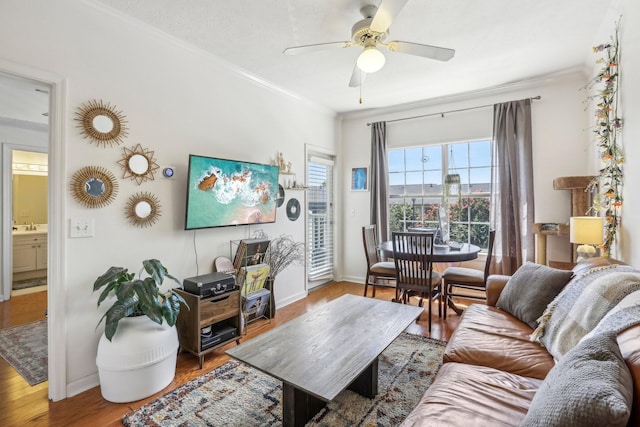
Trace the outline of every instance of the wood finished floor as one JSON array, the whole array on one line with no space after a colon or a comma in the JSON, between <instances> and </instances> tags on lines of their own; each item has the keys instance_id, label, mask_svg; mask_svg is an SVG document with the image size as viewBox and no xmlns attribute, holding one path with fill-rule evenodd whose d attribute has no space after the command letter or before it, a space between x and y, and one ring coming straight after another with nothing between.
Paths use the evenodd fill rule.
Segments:
<instances>
[{"instance_id":1,"label":"wood finished floor","mask_svg":"<svg viewBox=\"0 0 640 427\"><path fill-rule=\"evenodd\" d=\"M48 382L31 387L4 359L0 358L0 426L121 426L121 417L132 409L136 409L157 397L221 365L229 360L223 348L205 357L205 361L202 370L198 369L198 359L191 354L181 353L178 358L175 378L169 386L155 395L141 401L123 404L116 404L105 401L101 396L99 386L78 395L58 402L48 401ZM250 325L248 329L248 334L243 340L255 336L338 297L344 294L362 295L364 285L348 282L337 282L310 292L309 297L278 310L277 315L271 322L261 320ZM45 311L47 303L46 291L34 294L16 297L7 302L0 303L0 327L4 328L45 318ZM432 333L428 334L426 309L418 321L408 328L408 332L447 341L458 324L460 318L450 309L446 321L437 317L437 304L433 304L433 319ZM377 288L376 299L391 300L395 294L392 289ZM418 302L414 298L413 305Z\"/></svg>"}]
</instances>

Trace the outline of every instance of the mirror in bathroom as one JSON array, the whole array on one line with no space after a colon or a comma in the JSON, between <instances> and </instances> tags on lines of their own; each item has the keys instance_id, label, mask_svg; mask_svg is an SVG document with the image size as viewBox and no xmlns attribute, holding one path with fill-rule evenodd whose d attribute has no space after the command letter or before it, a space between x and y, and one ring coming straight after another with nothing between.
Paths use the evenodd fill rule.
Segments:
<instances>
[{"instance_id":1,"label":"mirror in bathroom","mask_svg":"<svg viewBox=\"0 0 640 427\"><path fill-rule=\"evenodd\" d=\"M118 186L115 176L109 171L104 168L97 166L86 166L75 172L71 179L71 188L73 197L80 203L90 208L98 208L103 207L111 203L117 194Z\"/></svg>"},{"instance_id":2,"label":"mirror in bathroom","mask_svg":"<svg viewBox=\"0 0 640 427\"><path fill-rule=\"evenodd\" d=\"M138 185L147 180L154 180L154 173L159 169L159 165L155 161L154 157L154 152L143 148L139 143L136 146L130 149L123 146L123 151L122 159L117 162L122 166L124 173L124 178L129 178L136 181Z\"/></svg>"},{"instance_id":3,"label":"mirror in bathroom","mask_svg":"<svg viewBox=\"0 0 640 427\"><path fill-rule=\"evenodd\" d=\"M109 104L102 101L91 100L79 106L76 112L76 120L80 122L79 127L84 137L89 139L89 141L98 145L104 144L105 147L112 144L120 144L126 136L128 132L124 115Z\"/></svg>"},{"instance_id":4,"label":"mirror in bathroom","mask_svg":"<svg viewBox=\"0 0 640 427\"><path fill-rule=\"evenodd\" d=\"M160 205L156 196L150 193L145 192L141 192L130 197L127 203L126 210L126 217L135 225L142 227L152 226L158 219L160 215Z\"/></svg>"}]
</instances>

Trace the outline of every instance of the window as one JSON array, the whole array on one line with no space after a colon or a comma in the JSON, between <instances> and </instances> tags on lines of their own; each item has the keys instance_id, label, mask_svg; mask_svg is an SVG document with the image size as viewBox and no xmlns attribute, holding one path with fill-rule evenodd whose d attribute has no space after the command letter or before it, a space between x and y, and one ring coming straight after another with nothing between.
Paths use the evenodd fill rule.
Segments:
<instances>
[{"instance_id":1,"label":"window","mask_svg":"<svg viewBox=\"0 0 640 427\"><path fill-rule=\"evenodd\" d=\"M491 140L486 140L464 142L389 150L388 154L389 172L389 185L390 231L405 231L410 227L438 227L438 208L444 206L449 218L451 240L474 244L484 248L488 248L491 184ZM445 190L445 177L451 174L457 174L460 178L460 189L448 194Z\"/></svg>"}]
</instances>

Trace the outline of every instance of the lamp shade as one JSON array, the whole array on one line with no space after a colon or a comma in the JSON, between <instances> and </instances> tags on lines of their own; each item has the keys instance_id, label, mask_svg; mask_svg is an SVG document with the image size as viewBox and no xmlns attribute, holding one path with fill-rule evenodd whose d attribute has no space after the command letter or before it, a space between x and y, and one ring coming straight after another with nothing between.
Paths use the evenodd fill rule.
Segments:
<instances>
[{"instance_id":1,"label":"lamp shade","mask_svg":"<svg viewBox=\"0 0 640 427\"><path fill-rule=\"evenodd\" d=\"M359 56L357 60L357 64L358 68L364 72L368 73L372 73L376 72L381 69L384 65L386 60L384 54L378 50L375 46L367 46L364 50Z\"/></svg>"},{"instance_id":2,"label":"lamp shade","mask_svg":"<svg viewBox=\"0 0 640 427\"><path fill-rule=\"evenodd\" d=\"M603 241L603 227L604 223L602 217L588 217L570 217L570 242L577 244L601 244Z\"/></svg>"}]
</instances>

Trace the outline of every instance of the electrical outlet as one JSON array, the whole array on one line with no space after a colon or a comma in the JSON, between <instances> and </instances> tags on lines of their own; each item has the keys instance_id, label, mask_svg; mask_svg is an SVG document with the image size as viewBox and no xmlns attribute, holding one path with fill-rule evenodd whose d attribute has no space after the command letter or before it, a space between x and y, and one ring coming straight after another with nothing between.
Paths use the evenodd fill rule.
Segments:
<instances>
[{"instance_id":1,"label":"electrical outlet","mask_svg":"<svg viewBox=\"0 0 640 427\"><path fill-rule=\"evenodd\" d=\"M69 230L70 238L78 238L93 237L94 233L94 225L93 218L71 218L70 223Z\"/></svg>"}]
</instances>

